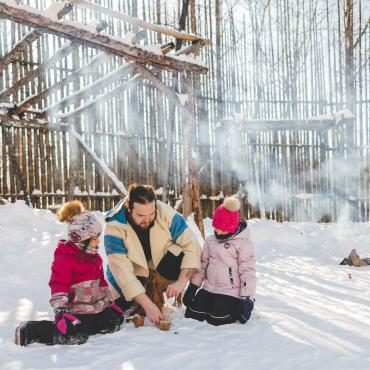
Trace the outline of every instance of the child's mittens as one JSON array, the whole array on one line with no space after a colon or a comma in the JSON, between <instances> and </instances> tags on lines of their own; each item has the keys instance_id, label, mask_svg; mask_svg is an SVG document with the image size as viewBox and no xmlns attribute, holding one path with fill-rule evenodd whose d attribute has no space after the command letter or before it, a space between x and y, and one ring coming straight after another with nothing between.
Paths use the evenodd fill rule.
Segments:
<instances>
[{"instance_id":1,"label":"child's mittens","mask_svg":"<svg viewBox=\"0 0 370 370\"><path fill-rule=\"evenodd\" d=\"M66 320L69 320L73 326L75 326L81 323L81 322L78 318L71 314L69 312L68 308L64 307L58 307L55 311L55 320L56 326L61 333L65 335L66 335L67 331L67 324Z\"/></svg>"},{"instance_id":2,"label":"child's mittens","mask_svg":"<svg viewBox=\"0 0 370 370\"><path fill-rule=\"evenodd\" d=\"M195 297L198 287L195 285L191 283L189 283L189 285L183 297L183 304L187 307L192 303Z\"/></svg>"},{"instance_id":3,"label":"child's mittens","mask_svg":"<svg viewBox=\"0 0 370 370\"><path fill-rule=\"evenodd\" d=\"M241 310L239 318L240 323L244 324L245 323L250 319L252 311L254 307L254 301L251 297L247 296L249 297L242 297L241 302Z\"/></svg>"}]
</instances>

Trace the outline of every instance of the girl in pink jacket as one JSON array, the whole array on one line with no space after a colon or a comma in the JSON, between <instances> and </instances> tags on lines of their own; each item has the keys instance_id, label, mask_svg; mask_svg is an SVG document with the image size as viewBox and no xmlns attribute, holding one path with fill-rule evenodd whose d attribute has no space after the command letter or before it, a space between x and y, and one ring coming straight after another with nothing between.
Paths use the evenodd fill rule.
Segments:
<instances>
[{"instance_id":1,"label":"girl in pink jacket","mask_svg":"<svg viewBox=\"0 0 370 370\"><path fill-rule=\"evenodd\" d=\"M15 343L24 346L34 342L49 344L83 344L91 334L112 332L118 330L123 321L123 311L114 304L108 285L104 277L102 260L98 253L99 238L102 231L102 227L99 221L92 213L85 211L81 202L73 201L63 205L58 213L60 221L67 222L68 234L68 240L60 240L56 248L51 268L51 275L49 283L51 290L51 296L50 303L54 310L55 316L55 321L28 321L20 323L15 332Z\"/></svg>"},{"instance_id":2,"label":"girl in pink jacket","mask_svg":"<svg viewBox=\"0 0 370 370\"><path fill-rule=\"evenodd\" d=\"M205 320L212 325L219 325L232 323L238 320L242 323L248 322L254 306L256 286L255 255L246 222L239 220L240 201L236 198L230 197L225 199L223 204L217 208L214 214L212 225L215 230L214 234L206 239L203 249L201 264L201 269L193 274L188 288L183 297L183 304L187 306L185 317L191 318L201 321Z\"/></svg>"}]
</instances>

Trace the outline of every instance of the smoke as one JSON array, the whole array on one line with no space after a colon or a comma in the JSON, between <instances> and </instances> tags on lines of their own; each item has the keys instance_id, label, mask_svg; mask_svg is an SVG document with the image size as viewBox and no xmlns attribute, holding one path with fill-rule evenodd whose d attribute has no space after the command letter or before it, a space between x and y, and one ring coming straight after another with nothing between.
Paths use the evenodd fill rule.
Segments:
<instances>
[{"instance_id":1,"label":"smoke","mask_svg":"<svg viewBox=\"0 0 370 370\"><path fill-rule=\"evenodd\" d=\"M274 144L264 141L258 142L258 134L242 132L236 125L227 125L216 129L216 149L223 151L215 160L222 158L222 163L215 163L215 167L225 172L230 171L241 184L249 203L254 207L260 209L262 215L266 212L278 212L282 210L290 220L301 221L343 221L366 219L366 209L361 205L362 195L361 191L365 192L365 187L369 177L367 165L369 161L367 151L363 152L348 146L331 148L327 151L324 146L318 149L321 153L312 154L312 139L309 135L306 143L301 143L308 147L292 146L292 152L282 158L281 151L271 149ZM326 159L318 164L320 154L324 155ZM303 157L304 161L296 163L297 159Z\"/></svg>"}]
</instances>

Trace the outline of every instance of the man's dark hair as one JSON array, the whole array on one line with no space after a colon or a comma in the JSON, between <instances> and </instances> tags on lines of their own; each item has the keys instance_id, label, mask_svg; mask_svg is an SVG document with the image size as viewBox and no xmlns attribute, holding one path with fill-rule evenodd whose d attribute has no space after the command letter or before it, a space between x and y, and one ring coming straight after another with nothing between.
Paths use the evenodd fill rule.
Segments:
<instances>
[{"instance_id":1,"label":"man's dark hair","mask_svg":"<svg viewBox=\"0 0 370 370\"><path fill-rule=\"evenodd\" d=\"M153 186L149 185L140 185L136 183L129 185L128 192L128 197L126 201L127 206L130 211L134 208L133 207L134 202L142 204L152 203L150 202L156 201L156 197Z\"/></svg>"}]
</instances>

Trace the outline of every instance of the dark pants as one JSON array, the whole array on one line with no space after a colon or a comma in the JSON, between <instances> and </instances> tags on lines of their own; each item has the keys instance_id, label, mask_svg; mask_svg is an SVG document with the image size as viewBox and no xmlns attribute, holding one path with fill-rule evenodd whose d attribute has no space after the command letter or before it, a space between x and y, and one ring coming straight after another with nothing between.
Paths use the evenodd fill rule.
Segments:
<instances>
[{"instance_id":1,"label":"dark pants","mask_svg":"<svg viewBox=\"0 0 370 370\"><path fill-rule=\"evenodd\" d=\"M180 274L180 270L183 257L185 253L180 253L177 257L168 251L159 263L155 272L159 273L160 277L165 278L162 280L167 280L171 282L177 280ZM138 277L138 278L145 288L148 295L151 299L154 293L152 290L156 288L153 288L153 282L149 280L153 277L153 274L150 274L150 278ZM122 310L126 310L131 307L133 301L127 301L123 295L121 297L115 300L115 302ZM160 292L159 294L160 298L162 295Z\"/></svg>"},{"instance_id":2,"label":"dark pants","mask_svg":"<svg viewBox=\"0 0 370 370\"><path fill-rule=\"evenodd\" d=\"M218 325L229 324L238 320L240 314L241 304L241 300L231 296L211 293L201 288L196 295L193 301L187 308L185 313L185 317L202 321L206 320L210 324L218 326Z\"/></svg>"},{"instance_id":3,"label":"dark pants","mask_svg":"<svg viewBox=\"0 0 370 370\"><path fill-rule=\"evenodd\" d=\"M108 307L102 312L95 314L78 314L74 315L82 322L74 327L67 319L67 331L66 335L62 334L57 328L54 322L45 320L41 321L29 321L27 326L28 336L33 341L50 345L57 344L80 344L85 343L90 335L99 334L111 333L119 330L124 319L122 315L112 308Z\"/></svg>"}]
</instances>

